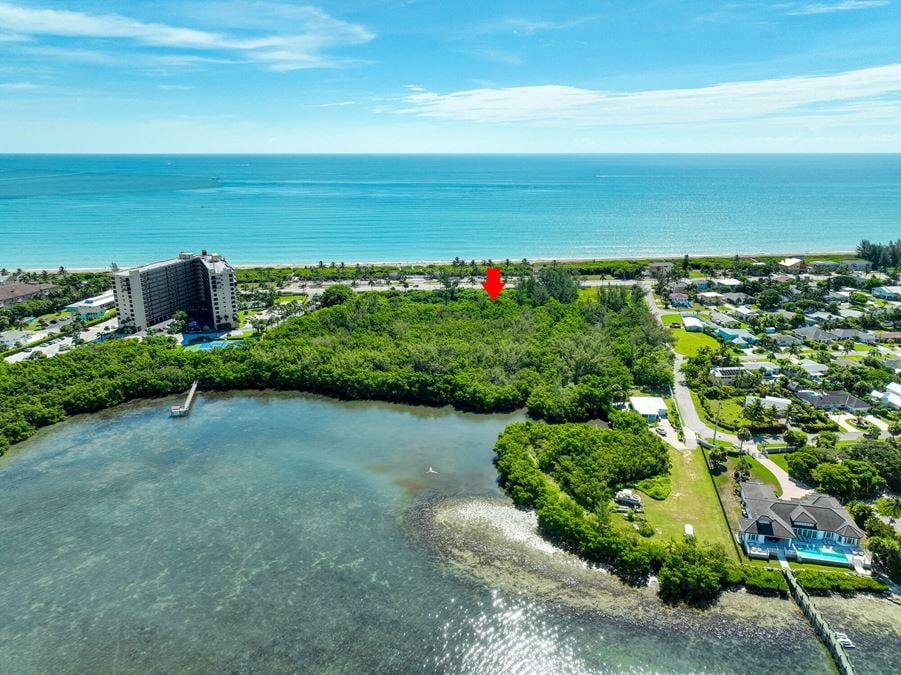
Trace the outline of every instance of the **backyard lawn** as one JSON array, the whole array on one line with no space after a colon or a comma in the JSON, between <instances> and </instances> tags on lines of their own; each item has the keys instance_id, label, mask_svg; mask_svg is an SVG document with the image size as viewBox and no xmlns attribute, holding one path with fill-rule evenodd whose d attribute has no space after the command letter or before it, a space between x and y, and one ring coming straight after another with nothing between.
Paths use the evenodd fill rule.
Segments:
<instances>
[{"instance_id":1,"label":"backyard lawn","mask_svg":"<svg viewBox=\"0 0 901 675\"><path fill-rule=\"evenodd\" d=\"M297 301L301 301L306 299L308 295L302 294L296 294L292 295L281 295L276 298L276 304L280 304Z\"/></svg>"},{"instance_id":2,"label":"backyard lawn","mask_svg":"<svg viewBox=\"0 0 901 675\"><path fill-rule=\"evenodd\" d=\"M706 465L700 450L684 451L670 449L671 471L671 493L665 500L659 501L644 497L643 502L644 512L648 522L663 538L681 539L684 535L684 527L686 523L693 525L695 535L699 540L721 544L731 556L735 555L730 531L723 517L714 487L708 477Z\"/></svg>"},{"instance_id":3,"label":"backyard lawn","mask_svg":"<svg viewBox=\"0 0 901 675\"><path fill-rule=\"evenodd\" d=\"M685 356L690 357L696 355L701 348L706 347L715 350L718 348L718 341L714 338L701 332L688 332L681 328L671 330L675 340L674 347L677 352Z\"/></svg>"}]
</instances>

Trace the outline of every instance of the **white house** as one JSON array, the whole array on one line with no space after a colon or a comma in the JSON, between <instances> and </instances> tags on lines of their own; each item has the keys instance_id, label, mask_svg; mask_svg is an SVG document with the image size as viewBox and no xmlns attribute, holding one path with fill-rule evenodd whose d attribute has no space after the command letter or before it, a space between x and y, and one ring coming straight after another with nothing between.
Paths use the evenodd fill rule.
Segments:
<instances>
[{"instance_id":1,"label":"white house","mask_svg":"<svg viewBox=\"0 0 901 675\"><path fill-rule=\"evenodd\" d=\"M658 397L633 396L629 398L630 406L650 423L656 422L667 417L667 409L666 404L662 398Z\"/></svg>"},{"instance_id":2,"label":"white house","mask_svg":"<svg viewBox=\"0 0 901 675\"><path fill-rule=\"evenodd\" d=\"M901 300L901 286L881 286L879 287L873 288L871 292L873 296L885 300Z\"/></svg>"},{"instance_id":3,"label":"white house","mask_svg":"<svg viewBox=\"0 0 901 675\"><path fill-rule=\"evenodd\" d=\"M871 396L877 399L879 405L897 410L901 410L901 384L894 382L889 384L884 392L872 391Z\"/></svg>"},{"instance_id":4,"label":"white house","mask_svg":"<svg viewBox=\"0 0 901 675\"><path fill-rule=\"evenodd\" d=\"M809 359L802 359L799 364L800 368L810 377L814 379L818 379L824 376L828 370L827 366L818 362L813 361Z\"/></svg>"},{"instance_id":5,"label":"white house","mask_svg":"<svg viewBox=\"0 0 901 675\"><path fill-rule=\"evenodd\" d=\"M755 402L759 401L762 406L765 410L775 409L779 413L783 413L787 411L791 403L789 399L771 396L760 397L752 396L748 396L745 400L745 405L748 406Z\"/></svg>"},{"instance_id":6,"label":"white house","mask_svg":"<svg viewBox=\"0 0 901 675\"><path fill-rule=\"evenodd\" d=\"M758 311L750 307L742 305L733 310L732 314L741 320L746 321L749 319L758 315Z\"/></svg>"},{"instance_id":7,"label":"white house","mask_svg":"<svg viewBox=\"0 0 901 675\"><path fill-rule=\"evenodd\" d=\"M779 269L784 272L789 272L793 273L802 271L804 268L804 263L803 259L794 257L789 257L782 260L778 263Z\"/></svg>"},{"instance_id":8,"label":"white house","mask_svg":"<svg viewBox=\"0 0 901 675\"><path fill-rule=\"evenodd\" d=\"M722 294L712 291L704 291L706 292L701 292L697 295L699 302L705 305L718 305L724 303L724 298Z\"/></svg>"},{"instance_id":9,"label":"white house","mask_svg":"<svg viewBox=\"0 0 901 675\"><path fill-rule=\"evenodd\" d=\"M684 316L682 318L683 329L689 332L702 332L704 329L704 324L698 317Z\"/></svg>"}]
</instances>

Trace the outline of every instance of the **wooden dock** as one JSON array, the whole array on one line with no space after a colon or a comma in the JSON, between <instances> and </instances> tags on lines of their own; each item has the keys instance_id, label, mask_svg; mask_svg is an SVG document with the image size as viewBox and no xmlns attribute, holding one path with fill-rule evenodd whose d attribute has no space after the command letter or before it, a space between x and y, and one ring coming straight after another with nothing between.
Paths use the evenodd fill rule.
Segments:
<instances>
[{"instance_id":1,"label":"wooden dock","mask_svg":"<svg viewBox=\"0 0 901 675\"><path fill-rule=\"evenodd\" d=\"M187 416L190 412L199 382L199 380L195 379L190 388L184 404L180 406L172 406L170 410L170 416L175 417L182 417Z\"/></svg>"}]
</instances>

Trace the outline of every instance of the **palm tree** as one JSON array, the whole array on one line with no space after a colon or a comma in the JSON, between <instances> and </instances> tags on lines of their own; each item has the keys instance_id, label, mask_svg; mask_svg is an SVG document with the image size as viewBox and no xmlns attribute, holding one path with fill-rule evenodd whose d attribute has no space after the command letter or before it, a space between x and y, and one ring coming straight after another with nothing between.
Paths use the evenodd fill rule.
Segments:
<instances>
[{"instance_id":1,"label":"palm tree","mask_svg":"<svg viewBox=\"0 0 901 675\"><path fill-rule=\"evenodd\" d=\"M901 517L901 496L895 496L888 498L887 513L893 523L897 518Z\"/></svg>"},{"instance_id":2,"label":"palm tree","mask_svg":"<svg viewBox=\"0 0 901 675\"><path fill-rule=\"evenodd\" d=\"M737 436L740 442L739 451L740 456L743 451L743 446L744 442L751 440L752 436L751 433L747 427L742 427L737 431Z\"/></svg>"}]
</instances>

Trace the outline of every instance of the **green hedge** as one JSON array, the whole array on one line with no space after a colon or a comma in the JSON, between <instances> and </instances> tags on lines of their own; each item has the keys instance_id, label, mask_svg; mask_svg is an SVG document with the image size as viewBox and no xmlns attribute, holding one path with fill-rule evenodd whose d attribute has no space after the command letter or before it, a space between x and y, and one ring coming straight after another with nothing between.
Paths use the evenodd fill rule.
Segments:
<instances>
[{"instance_id":1,"label":"green hedge","mask_svg":"<svg viewBox=\"0 0 901 675\"><path fill-rule=\"evenodd\" d=\"M831 572L807 570L800 570L795 573L795 577L801 586L811 595L830 595L833 591L843 594L862 593L883 593L889 590L887 585L869 577L842 572Z\"/></svg>"}]
</instances>

